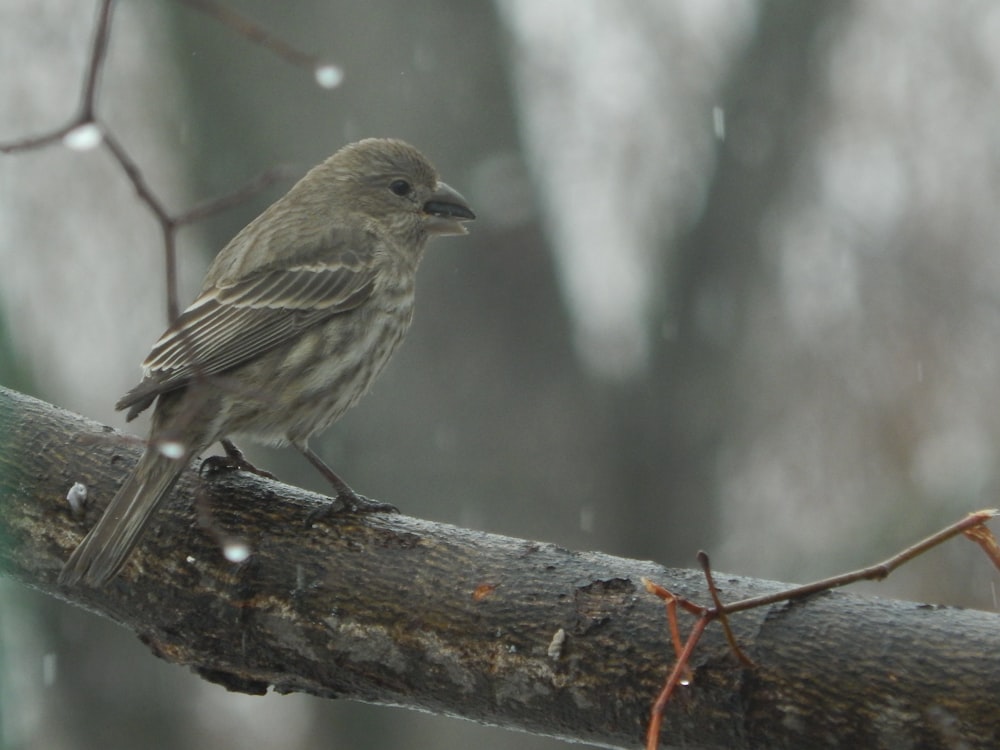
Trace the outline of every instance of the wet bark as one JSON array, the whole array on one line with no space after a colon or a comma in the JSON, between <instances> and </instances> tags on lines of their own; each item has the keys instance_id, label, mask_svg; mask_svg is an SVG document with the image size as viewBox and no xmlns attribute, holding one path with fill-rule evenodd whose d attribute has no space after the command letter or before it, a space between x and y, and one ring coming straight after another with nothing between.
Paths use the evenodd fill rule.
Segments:
<instances>
[{"instance_id":1,"label":"wet bark","mask_svg":"<svg viewBox=\"0 0 1000 750\"><path fill-rule=\"evenodd\" d=\"M60 590L55 583L60 567L137 459L142 441L0 387L0 573L117 621L137 634L155 654L241 693L294 692L414 707L527 731L615 747L639 747L650 709L671 664L662 603L645 592L639 578L646 576L686 597L707 602L700 573L478 532L398 515L332 516L308 526L305 518L326 499L293 487L238 472L201 478L194 467L185 475L118 579L105 588ZM661 745L709 748L907 747L940 748L1000 747L1000 617L988 613L830 593L735 616L736 635L757 666L745 669L732 657L716 627L710 628L694 657L695 680L668 706ZM784 584L718 574L724 597L732 600L785 588ZM234 565L223 557L220 540L243 541L253 550L248 561ZM82 516L74 514L65 498L75 481L87 486L89 501Z\"/></svg>"}]
</instances>

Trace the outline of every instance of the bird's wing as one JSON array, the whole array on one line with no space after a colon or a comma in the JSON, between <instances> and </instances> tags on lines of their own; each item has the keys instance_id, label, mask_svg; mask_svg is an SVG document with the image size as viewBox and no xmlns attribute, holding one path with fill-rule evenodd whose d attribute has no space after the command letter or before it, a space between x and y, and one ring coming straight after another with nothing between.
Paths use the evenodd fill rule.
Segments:
<instances>
[{"instance_id":1,"label":"bird's wing","mask_svg":"<svg viewBox=\"0 0 1000 750\"><path fill-rule=\"evenodd\" d=\"M323 320L356 307L370 297L374 286L374 271L370 261L350 252L344 252L334 260L325 259L263 270L232 282L208 288L187 308L155 344L143 364L146 374L144 380L117 403L117 409L131 408L128 415L129 420L150 405L157 395L178 388L195 378L216 375L250 360Z\"/></svg>"}]
</instances>

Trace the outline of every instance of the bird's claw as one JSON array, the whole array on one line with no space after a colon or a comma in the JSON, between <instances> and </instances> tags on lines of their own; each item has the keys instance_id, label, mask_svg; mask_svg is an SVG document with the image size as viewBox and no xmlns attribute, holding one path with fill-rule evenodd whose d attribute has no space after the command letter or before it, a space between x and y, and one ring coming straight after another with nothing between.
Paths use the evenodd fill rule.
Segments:
<instances>
[{"instance_id":1,"label":"bird's claw","mask_svg":"<svg viewBox=\"0 0 1000 750\"><path fill-rule=\"evenodd\" d=\"M307 515L305 523L307 527L311 527L315 522L326 519L334 515L344 513L349 514L372 513L399 513L398 508L391 504L373 500L356 493L341 493L330 502L312 511Z\"/></svg>"},{"instance_id":2,"label":"bird's claw","mask_svg":"<svg viewBox=\"0 0 1000 750\"><path fill-rule=\"evenodd\" d=\"M241 453L237 456L230 454L223 456L215 455L205 458L200 465L199 472L203 477L225 472L238 471L245 471L270 480L277 480L276 476L268 471L258 468L245 459Z\"/></svg>"}]
</instances>

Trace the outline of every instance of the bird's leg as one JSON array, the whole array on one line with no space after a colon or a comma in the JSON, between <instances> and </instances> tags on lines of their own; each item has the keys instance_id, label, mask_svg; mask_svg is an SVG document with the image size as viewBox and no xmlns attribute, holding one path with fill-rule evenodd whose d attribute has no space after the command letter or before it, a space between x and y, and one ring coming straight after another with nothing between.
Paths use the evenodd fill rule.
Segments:
<instances>
[{"instance_id":1,"label":"bird's leg","mask_svg":"<svg viewBox=\"0 0 1000 750\"><path fill-rule=\"evenodd\" d=\"M245 471L269 479L276 479L275 475L265 470L259 469L247 460L241 450L230 439L222 439L220 442L227 456L210 456L203 461L201 467L201 473L212 473L220 471Z\"/></svg>"},{"instance_id":2,"label":"bird's leg","mask_svg":"<svg viewBox=\"0 0 1000 750\"><path fill-rule=\"evenodd\" d=\"M398 513L398 509L390 504L371 500L357 493L343 480L313 451L304 443L292 443L332 486L336 493L333 503L309 514L307 518L307 525L311 525L315 521L334 513L343 511L351 513L374 512L393 512Z\"/></svg>"},{"instance_id":3,"label":"bird's leg","mask_svg":"<svg viewBox=\"0 0 1000 750\"><path fill-rule=\"evenodd\" d=\"M244 454L231 440L224 438L220 442L229 460L238 470L250 472L269 479L276 479L275 475L265 470L259 468L255 466L246 459Z\"/></svg>"}]
</instances>

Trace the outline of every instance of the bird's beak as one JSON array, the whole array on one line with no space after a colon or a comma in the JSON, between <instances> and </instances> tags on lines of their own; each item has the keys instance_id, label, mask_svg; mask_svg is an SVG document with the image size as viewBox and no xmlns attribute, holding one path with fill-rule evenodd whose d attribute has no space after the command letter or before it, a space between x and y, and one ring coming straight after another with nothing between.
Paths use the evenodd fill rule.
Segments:
<instances>
[{"instance_id":1,"label":"bird's beak","mask_svg":"<svg viewBox=\"0 0 1000 750\"><path fill-rule=\"evenodd\" d=\"M466 234L467 230L462 222L476 219L475 215L464 198L455 190L443 182L438 182L437 188L423 207L429 234L446 235Z\"/></svg>"}]
</instances>

